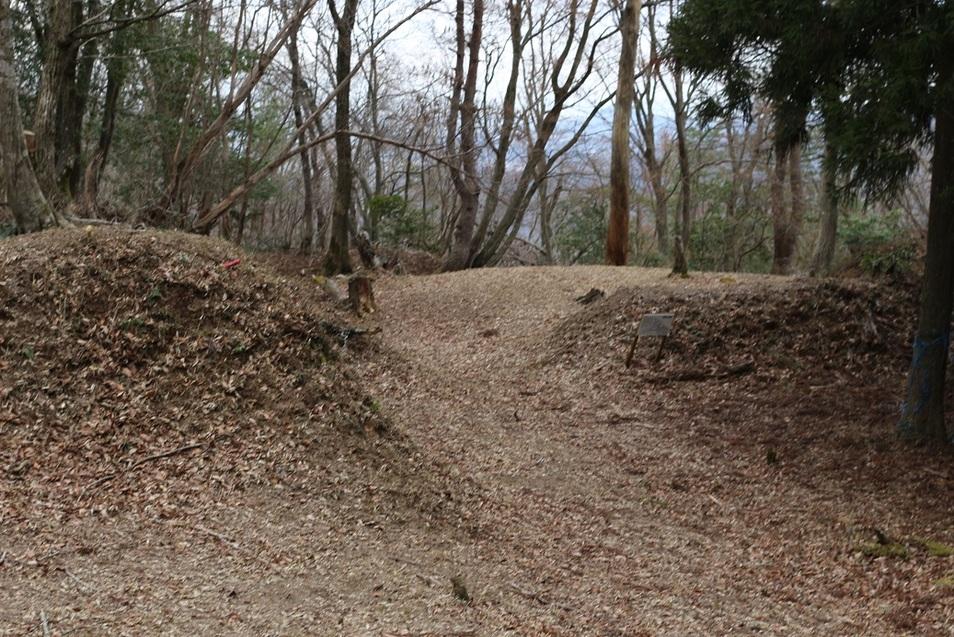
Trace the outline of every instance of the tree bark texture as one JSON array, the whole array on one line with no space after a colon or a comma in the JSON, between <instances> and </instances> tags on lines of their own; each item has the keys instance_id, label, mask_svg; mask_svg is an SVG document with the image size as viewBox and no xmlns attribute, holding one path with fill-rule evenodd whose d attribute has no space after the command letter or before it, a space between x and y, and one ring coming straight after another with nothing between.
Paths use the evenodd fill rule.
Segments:
<instances>
[{"instance_id":1,"label":"tree bark texture","mask_svg":"<svg viewBox=\"0 0 954 637\"><path fill-rule=\"evenodd\" d=\"M949 443L944 414L944 391L948 360L952 307L954 303L954 100L954 70L948 59L938 84L946 87L947 100L939 97L936 119L926 258L919 318L905 400L899 425L901 436L915 441L938 447Z\"/></svg>"},{"instance_id":2,"label":"tree bark texture","mask_svg":"<svg viewBox=\"0 0 954 637\"><path fill-rule=\"evenodd\" d=\"M625 0L620 19L620 31L622 38L612 130L612 140L610 174L610 207L606 243L605 260L608 265L626 265L629 252L629 199L631 182L630 169L630 125L633 106L638 20L641 2L637 0Z\"/></svg>"},{"instance_id":3,"label":"tree bark texture","mask_svg":"<svg viewBox=\"0 0 954 637\"><path fill-rule=\"evenodd\" d=\"M13 41L12 18L9 0L0 0L0 123L0 194L0 205L6 205L12 212L18 231L23 232L35 231L56 224L57 220L40 187L31 164L24 139L18 99L18 87L12 45Z\"/></svg>"}]
</instances>

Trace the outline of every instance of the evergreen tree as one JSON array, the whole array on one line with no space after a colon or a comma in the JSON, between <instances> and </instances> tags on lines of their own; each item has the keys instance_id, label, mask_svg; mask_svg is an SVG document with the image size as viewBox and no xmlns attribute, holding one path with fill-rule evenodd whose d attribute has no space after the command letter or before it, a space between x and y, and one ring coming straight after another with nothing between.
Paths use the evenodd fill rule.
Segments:
<instances>
[{"instance_id":1,"label":"evergreen tree","mask_svg":"<svg viewBox=\"0 0 954 637\"><path fill-rule=\"evenodd\" d=\"M848 187L884 197L896 192L915 165L919 149L933 148L927 248L919 321L900 427L903 436L936 445L949 441L944 421L943 395L954 293L954 1L922 0L901 3L884 0L795 0L687 0L671 26L672 47L686 66L712 79L719 90L702 106L705 114L747 109L755 95L771 100L776 105L779 142L792 143L803 135L804 117L813 111L821 116L838 172Z\"/></svg>"}]
</instances>

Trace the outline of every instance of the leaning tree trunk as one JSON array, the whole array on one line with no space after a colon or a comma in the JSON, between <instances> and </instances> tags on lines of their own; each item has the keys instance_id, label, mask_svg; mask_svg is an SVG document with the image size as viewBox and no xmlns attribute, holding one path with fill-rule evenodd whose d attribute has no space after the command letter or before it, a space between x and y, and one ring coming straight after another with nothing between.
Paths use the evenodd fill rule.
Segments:
<instances>
[{"instance_id":1,"label":"leaning tree trunk","mask_svg":"<svg viewBox=\"0 0 954 637\"><path fill-rule=\"evenodd\" d=\"M641 4L639 0L626 0L620 19L620 29L622 40L612 130L612 142L610 172L610 210L606 241L605 261L609 265L623 266L627 263L629 248L629 213L630 169L629 134L634 92L636 48L638 18Z\"/></svg>"},{"instance_id":2,"label":"leaning tree trunk","mask_svg":"<svg viewBox=\"0 0 954 637\"><path fill-rule=\"evenodd\" d=\"M23 137L22 124L18 101L18 83L14 64L12 18L9 0L0 0L0 123L0 202L5 202L12 212L18 230L22 232L34 231L56 224L57 218L44 196L32 168Z\"/></svg>"},{"instance_id":3,"label":"leaning tree trunk","mask_svg":"<svg viewBox=\"0 0 954 637\"><path fill-rule=\"evenodd\" d=\"M905 401L903 406L899 429L902 436L915 441L938 446L949 442L944 415L944 393L950 336L952 306L954 302L954 192L954 105L949 101L941 101L936 116L934 149L926 257L919 320ZM947 68L946 78L948 86L954 85L954 73Z\"/></svg>"},{"instance_id":4,"label":"leaning tree trunk","mask_svg":"<svg viewBox=\"0 0 954 637\"><path fill-rule=\"evenodd\" d=\"M643 95L640 99L637 114L637 119L643 139L643 157L653 195L653 209L657 252L664 257L669 255L670 249L668 214L668 190L663 182L663 167L660 162L657 151L654 112L655 94L654 86L658 86L660 69L660 64L654 62L644 73ZM649 60L659 60L659 44L655 24L655 8L651 3L646 21L650 38Z\"/></svg>"}]
</instances>

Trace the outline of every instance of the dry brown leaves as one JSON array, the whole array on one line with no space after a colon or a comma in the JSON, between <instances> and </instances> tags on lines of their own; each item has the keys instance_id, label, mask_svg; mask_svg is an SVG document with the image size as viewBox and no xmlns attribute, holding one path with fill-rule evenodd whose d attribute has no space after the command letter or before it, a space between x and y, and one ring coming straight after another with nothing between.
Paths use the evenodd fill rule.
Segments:
<instances>
[{"instance_id":1,"label":"dry brown leaves","mask_svg":"<svg viewBox=\"0 0 954 637\"><path fill-rule=\"evenodd\" d=\"M47 232L0 243L0 498L4 502L0 523L10 525L34 516L38 506L57 519L91 512L142 508L157 516L171 515L255 484L282 479L304 463L313 465L359 448L370 448L384 424L368 398L338 359L345 354L335 322L340 318L314 291L283 280L226 243L187 235L116 230Z\"/></svg>"}]
</instances>

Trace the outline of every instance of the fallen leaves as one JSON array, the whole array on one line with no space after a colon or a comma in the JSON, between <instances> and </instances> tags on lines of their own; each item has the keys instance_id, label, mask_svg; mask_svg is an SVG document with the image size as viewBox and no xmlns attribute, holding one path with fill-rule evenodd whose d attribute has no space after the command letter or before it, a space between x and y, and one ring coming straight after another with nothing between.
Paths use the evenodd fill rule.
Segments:
<instances>
[{"instance_id":1,"label":"fallen leaves","mask_svg":"<svg viewBox=\"0 0 954 637\"><path fill-rule=\"evenodd\" d=\"M98 229L90 233L52 231L0 243L0 407L0 464L10 479L0 481L0 497L6 503L0 516L5 525L30 518L30 504L40 498L64 516L109 507L160 510L195 507L215 495L208 482L233 489L271 480L275 469L295 455L297 446L322 438L326 452L359 444L372 419L379 430L381 417L368 412L360 386L336 360L343 352L337 337L353 328L339 326L335 311L253 261L234 257L234 246L194 235Z\"/></svg>"}]
</instances>

